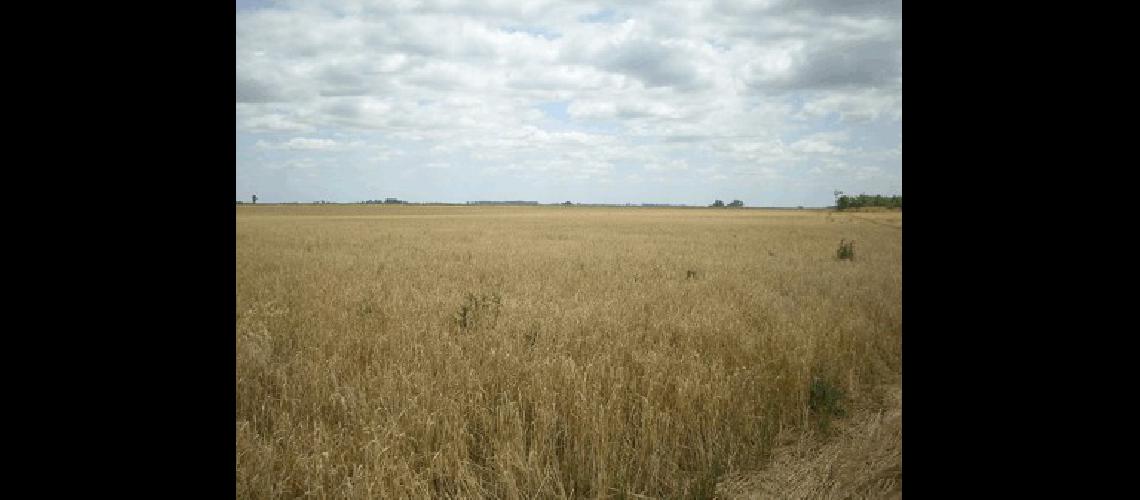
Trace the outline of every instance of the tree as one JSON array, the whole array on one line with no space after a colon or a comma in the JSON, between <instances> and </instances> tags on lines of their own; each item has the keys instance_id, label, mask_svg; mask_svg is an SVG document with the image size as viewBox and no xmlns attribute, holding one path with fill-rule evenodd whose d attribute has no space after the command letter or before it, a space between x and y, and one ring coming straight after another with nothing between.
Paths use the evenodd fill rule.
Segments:
<instances>
[{"instance_id":1,"label":"tree","mask_svg":"<svg viewBox=\"0 0 1140 500\"><path fill-rule=\"evenodd\" d=\"M836 208L839 210L864 208L869 207L901 208L902 204L902 199L901 195L896 195L889 197L881 195L873 195L861 194L856 196L841 195L837 200Z\"/></svg>"},{"instance_id":2,"label":"tree","mask_svg":"<svg viewBox=\"0 0 1140 500\"><path fill-rule=\"evenodd\" d=\"M712 207L724 207L725 205L723 201L718 199L713 203Z\"/></svg>"}]
</instances>

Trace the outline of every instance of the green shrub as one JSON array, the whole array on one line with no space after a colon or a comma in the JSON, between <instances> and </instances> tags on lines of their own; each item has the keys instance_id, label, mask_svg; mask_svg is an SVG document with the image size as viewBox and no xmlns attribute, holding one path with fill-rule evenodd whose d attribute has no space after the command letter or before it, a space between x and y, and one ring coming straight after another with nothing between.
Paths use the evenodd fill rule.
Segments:
<instances>
[{"instance_id":1,"label":"green shrub","mask_svg":"<svg viewBox=\"0 0 1140 500\"><path fill-rule=\"evenodd\" d=\"M854 240L848 242L847 240L841 239L840 245L837 251L837 258L841 260L854 260L854 253L853 246L855 242Z\"/></svg>"},{"instance_id":2,"label":"green shrub","mask_svg":"<svg viewBox=\"0 0 1140 500\"><path fill-rule=\"evenodd\" d=\"M809 406L821 429L826 433L830 428L830 420L834 417L842 417L846 415L846 411L843 405L845 395L843 390L835 384L823 378L816 376L812 381L809 391Z\"/></svg>"}]
</instances>

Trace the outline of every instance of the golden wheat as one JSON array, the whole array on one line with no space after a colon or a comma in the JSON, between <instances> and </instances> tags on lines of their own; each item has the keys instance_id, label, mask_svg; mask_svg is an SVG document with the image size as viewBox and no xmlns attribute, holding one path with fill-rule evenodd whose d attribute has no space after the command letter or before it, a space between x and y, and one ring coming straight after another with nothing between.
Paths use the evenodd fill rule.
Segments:
<instances>
[{"instance_id":1,"label":"golden wheat","mask_svg":"<svg viewBox=\"0 0 1140 500\"><path fill-rule=\"evenodd\" d=\"M843 388L852 407L883 405L870 389L899 382L901 349L901 214L895 213L828 214L818 211L550 207L326 206L243 206L237 208L237 484L239 497L407 498L710 497L722 477L763 468L778 447L778 436L812 428L807 392L814 376ZM858 240L856 260L836 260L839 240Z\"/></svg>"}]
</instances>

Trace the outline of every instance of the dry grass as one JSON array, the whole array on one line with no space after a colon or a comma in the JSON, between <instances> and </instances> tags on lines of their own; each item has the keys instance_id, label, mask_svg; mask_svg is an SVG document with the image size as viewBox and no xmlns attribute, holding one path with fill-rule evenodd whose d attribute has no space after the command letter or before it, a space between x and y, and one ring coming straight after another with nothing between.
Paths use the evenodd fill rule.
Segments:
<instances>
[{"instance_id":1,"label":"dry grass","mask_svg":"<svg viewBox=\"0 0 1140 500\"><path fill-rule=\"evenodd\" d=\"M901 346L901 230L901 214L873 214L879 225L817 211L524 207L325 206L237 206L237 485L240 498L311 496L337 498L710 497L723 477L763 469L789 432L802 434L815 424L807 404L812 376L831 380L848 395L852 408L886 407L873 388L899 383ZM834 250L842 237L860 242L857 261L837 261Z\"/></svg>"},{"instance_id":2,"label":"dry grass","mask_svg":"<svg viewBox=\"0 0 1140 500\"><path fill-rule=\"evenodd\" d=\"M718 484L717 497L727 499L773 500L789 498L834 499L901 499L901 394L897 385L883 389L894 402L887 410L862 409L850 419L839 423L835 435L825 438L810 430L803 432L788 432L778 440L786 443L775 450L770 463L762 470L751 473L733 473Z\"/></svg>"}]
</instances>

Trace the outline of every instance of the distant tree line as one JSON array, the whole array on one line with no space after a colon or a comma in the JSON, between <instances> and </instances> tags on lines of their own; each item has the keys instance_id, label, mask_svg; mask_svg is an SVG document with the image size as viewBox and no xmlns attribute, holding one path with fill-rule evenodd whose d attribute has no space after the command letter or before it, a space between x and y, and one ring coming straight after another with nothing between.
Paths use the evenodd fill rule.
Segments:
<instances>
[{"instance_id":1,"label":"distant tree line","mask_svg":"<svg viewBox=\"0 0 1140 500\"><path fill-rule=\"evenodd\" d=\"M898 195L887 197L880 195L871 195L861 194L857 196L851 196L843 195L838 198L837 203L837 209L842 210L852 208L877 207L894 208L902 208L902 196Z\"/></svg>"},{"instance_id":2,"label":"distant tree line","mask_svg":"<svg viewBox=\"0 0 1140 500\"><path fill-rule=\"evenodd\" d=\"M720 207L741 208L744 206L744 202L740 200L734 200L727 205L721 200L716 200L710 207Z\"/></svg>"}]
</instances>

